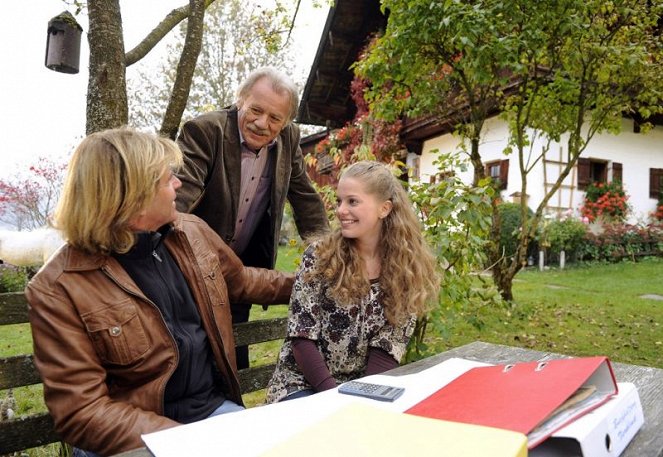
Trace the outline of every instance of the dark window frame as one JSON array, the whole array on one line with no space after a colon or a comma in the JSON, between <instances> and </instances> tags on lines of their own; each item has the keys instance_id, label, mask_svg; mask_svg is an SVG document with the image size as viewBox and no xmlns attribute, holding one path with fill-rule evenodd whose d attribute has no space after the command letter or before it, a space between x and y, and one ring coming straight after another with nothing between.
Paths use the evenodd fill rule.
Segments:
<instances>
[{"instance_id":1,"label":"dark window frame","mask_svg":"<svg viewBox=\"0 0 663 457\"><path fill-rule=\"evenodd\" d=\"M491 178L497 182L499 190L504 190L507 188L508 184L509 159L502 160L497 160L484 163L484 168L486 176ZM493 170L497 170L496 174L492 174Z\"/></svg>"},{"instance_id":2,"label":"dark window frame","mask_svg":"<svg viewBox=\"0 0 663 457\"><path fill-rule=\"evenodd\" d=\"M650 176L649 197L654 199L658 201L659 199L663 197L663 168L649 168Z\"/></svg>"}]
</instances>

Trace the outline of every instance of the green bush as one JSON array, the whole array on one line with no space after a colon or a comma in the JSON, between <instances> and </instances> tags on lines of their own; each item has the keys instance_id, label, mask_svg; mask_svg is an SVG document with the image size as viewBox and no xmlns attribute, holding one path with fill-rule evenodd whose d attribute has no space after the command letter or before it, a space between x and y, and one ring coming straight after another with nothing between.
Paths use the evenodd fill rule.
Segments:
<instances>
[{"instance_id":1,"label":"green bush","mask_svg":"<svg viewBox=\"0 0 663 457\"><path fill-rule=\"evenodd\" d=\"M29 279L29 272L24 268L10 266L4 265L0 265L0 293L23 291Z\"/></svg>"},{"instance_id":2,"label":"green bush","mask_svg":"<svg viewBox=\"0 0 663 457\"><path fill-rule=\"evenodd\" d=\"M549 242L551 252L558 255L562 250L566 252L567 258L572 259L577 258L577 252L583 242L587 233L587 226L580 220L572 218L565 218L567 219L554 220L549 223L546 228L547 241Z\"/></svg>"},{"instance_id":3,"label":"green bush","mask_svg":"<svg viewBox=\"0 0 663 457\"><path fill-rule=\"evenodd\" d=\"M475 319L463 313L467 306L493 306L499 302L499 296L492 285L485 282L474 274L486 264L486 251L491 225L491 202L493 191L487 180L474 187L465 183L455 174L447 173L445 178L433 184L414 182L410 184L409 196L421 220L426 238L435 253L439 266L443 273L438 304L431 311L427 317L419 321L406 356L408 362L440 351L435 347L428 346L424 341L427 325L439 335L448 335L452 322L458 319ZM453 154L438 154L436 165L440 172L462 169L468 165Z\"/></svg>"},{"instance_id":4,"label":"green bush","mask_svg":"<svg viewBox=\"0 0 663 457\"><path fill-rule=\"evenodd\" d=\"M514 255L519 242L520 227L522 226L521 207L519 203L501 203L498 207L501 222L500 233L500 242L499 249L505 256L509 257ZM533 217L533 211L528 208L528 215ZM528 248L528 252L532 249Z\"/></svg>"}]
</instances>

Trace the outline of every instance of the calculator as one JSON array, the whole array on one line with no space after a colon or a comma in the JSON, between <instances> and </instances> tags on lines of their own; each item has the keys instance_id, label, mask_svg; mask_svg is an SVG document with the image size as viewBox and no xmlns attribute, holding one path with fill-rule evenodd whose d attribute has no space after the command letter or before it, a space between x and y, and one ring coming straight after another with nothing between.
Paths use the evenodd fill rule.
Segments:
<instances>
[{"instance_id":1,"label":"calculator","mask_svg":"<svg viewBox=\"0 0 663 457\"><path fill-rule=\"evenodd\" d=\"M349 381L339 386L338 391L340 393L360 396L382 401L393 401L402 395L405 389L400 387L396 387L385 385L368 383L357 381Z\"/></svg>"}]
</instances>

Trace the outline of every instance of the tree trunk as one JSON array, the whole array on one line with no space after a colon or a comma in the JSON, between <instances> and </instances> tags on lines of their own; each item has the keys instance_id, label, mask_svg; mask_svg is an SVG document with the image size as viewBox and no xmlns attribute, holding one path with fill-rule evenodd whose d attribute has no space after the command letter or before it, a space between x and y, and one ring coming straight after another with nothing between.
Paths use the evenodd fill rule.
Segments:
<instances>
[{"instance_id":1,"label":"tree trunk","mask_svg":"<svg viewBox=\"0 0 663 457\"><path fill-rule=\"evenodd\" d=\"M502 298L506 301L511 302L513 299L512 284L513 280L513 276L505 273L502 269L493 269L493 278Z\"/></svg>"},{"instance_id":2,"label":"tree trunk","mask_svg":"<svg viewBox=\"0 0 663 457\"><path fill-rule=\"evenodd\" d=\"M495 189L496 194L493 196L492 203L493 214L492 215L492 223L490 231L490 238L491 242L486 249L488 258L491 266L491 272L494 283L503 299L507 301L513 301L512 286L512 282L515 272L511 272L509 259L505 258L500 250L501 217L498 209L498 205L501 200L499 190ZM478 135L470 137L471 150L470 153L470 160L473 166L473 186L478 186L480 181L486 177L486 171L484 167L482 158L479 151L480 139ZM479 127L474 129L475 132L480 132L481 128Z\"/></svg>"},{"instance_id":3,"label":"tree trunk","mask_svg":"<svg viewBox=\"0 0 663 457\"><path fill-rule=\"evenodd\" d=\"M470 160L473 166L474 173L473 176L473 186L478 188L479 181L485 177L485 171L481 155L479 150L480 142L480 135L473 135L470 139L471 148L470 155ZM474 130L476 132L481 132L481 126L477 126Z\"/></svg>"},{"instance_id":4,"label":"tree trunk","mask_svg":"<svg viewBox=\"0 0 663 457\"><path fill-rule=\"evenodd\" d=\"M205 9L207 5L205 0L189 0L190 12L187 25L187 33L180 60L178 64L175 82L160 131L161 135L175 139L183 113L185 109L188 98L197 61L202 45L204 19Z\"/></svg>"},{"instance_id":5,"label":"tree trunk","mask_svg":"<svg viewBox=\"0 0 663 457\"><path fill-rule=\"evenodd\" d=\"M90 52L88 90L87 95L86 134L106 129L125 125L128 120L128 110L126 86L126 72L122 23L119 0L88 0L89 27L88 38Z\"/></svg>"}]
</instances>

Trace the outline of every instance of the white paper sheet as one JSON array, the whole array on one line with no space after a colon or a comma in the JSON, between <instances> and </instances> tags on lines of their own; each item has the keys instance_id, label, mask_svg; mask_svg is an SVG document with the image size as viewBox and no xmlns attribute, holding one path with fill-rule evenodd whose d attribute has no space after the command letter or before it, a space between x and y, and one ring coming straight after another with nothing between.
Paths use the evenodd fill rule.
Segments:
<instances>
[{"instance_id":1,"label":"white paper sheet","mask_svg":"<svg viewBox=\"0 0 663 457\"><path fill-rule=\"evenodd\" d=\"M308 397L274 404L251 408L243 411L218 416L194 423L144 435L142 437L150 451L157 457L178 457L189 455L258 456L276 444L288 438L298 431L338 410L341 406L353 403L362 402L393 411L404 411L431 394L472 367L484 366L488 364L463 359L453 358L418 373L400 376L375 375L363 378L364 381L402 387L406 388L404 394L394 402L389 403L354 396L339 394L336 389L327 391Z\"/></svg>"}]
</instances>

